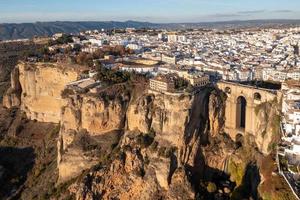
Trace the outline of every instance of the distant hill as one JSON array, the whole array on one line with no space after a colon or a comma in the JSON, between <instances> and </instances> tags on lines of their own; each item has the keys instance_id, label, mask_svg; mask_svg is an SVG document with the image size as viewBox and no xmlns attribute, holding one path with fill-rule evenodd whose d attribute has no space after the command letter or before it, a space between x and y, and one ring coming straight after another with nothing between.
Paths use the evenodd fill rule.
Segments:
<instances>
[{"instance_id":1,"label":"distant hill","mask_svg":"<svg viewBox=\"0 0 300 200\"><path fill-rule=\"evenodd\" d=\"M31 23L11 24L13 23L7 24L0 24L0 40L30 38L34 36L49 36L59 32L70 33L77 33L81 31L99 29L124 28L128 27L141 28L149 27L154 28L159 25L145 22L136 22L132 21L122 22L117 22L112 21L108 22L41 22Z\"/></svg>"},{"instance_id":2,"label":"distant hill","mask_svg":"<svg viewBox=\"0 0 300 200\"><path fill-rule=\"evenodd\" d=\"M81 31L88 30L101 29L124 28L128 27L139 28L166 28L170 29L181 28L225 28L248 27L273 26L276 25L300 25L300 20L252 20L250 21L239 21L217 22L195 23L167 23L163 24L144 22L131 21L121 22L112 21L102 22L66 22L62 21L54 22L47 22L25 23L16 24L14 23L8 23L0 24L0 40L16 39L31 38L34 36L49 36L59 32L70 33L77 33Z\"/></svg>"}]
</instances>

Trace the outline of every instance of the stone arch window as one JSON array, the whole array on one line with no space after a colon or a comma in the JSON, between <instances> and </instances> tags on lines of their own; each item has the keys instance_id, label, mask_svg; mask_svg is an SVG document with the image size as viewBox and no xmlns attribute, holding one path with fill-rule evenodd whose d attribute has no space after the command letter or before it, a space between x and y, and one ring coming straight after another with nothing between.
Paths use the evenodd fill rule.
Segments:
<instances>
[{"instance_id":1,"label":"stone arch window","mask_svg":"<svg viewBox=\"0 0 300 200\"><path fill-rule=\"evenodd\" d=\"M238 148L242 146L244 142L244 138L242 134L243 133L238 133L235 138L236 146Z\"/></svg>"},{"instance_id":2,"label":"stone arch window","mask_svg":"<svg viewBox=\"0 0 300 200\"><path fill-rule=\"evenodd\" d=\"M231 94L231 88L230 87L226 87L225 90L225 91L227 94Z\"/></svg>"},{"instance_id":3,"label":"stone arch window","mask_svg":"<svg viewBox=\"0 0 300 200\"><path fill-rule=\"evenodd\" d=\"M261 101L261 97L262 98L260 93L256 92L255 94L254 92L254 100L256 100Z\"/></svg>"},{"instance_id":4,"label":"stone arch window","mask_svg":"<svg viewBox=\"0 0 300 200\"><path fill-rule=\"evenodd\" d=\"M237 102L236 115L237 128L241 129L245 129L246 125L246 114L247 102L245 98L246 97L240 96L237 98Z\"/></svg>"}]
</instances>

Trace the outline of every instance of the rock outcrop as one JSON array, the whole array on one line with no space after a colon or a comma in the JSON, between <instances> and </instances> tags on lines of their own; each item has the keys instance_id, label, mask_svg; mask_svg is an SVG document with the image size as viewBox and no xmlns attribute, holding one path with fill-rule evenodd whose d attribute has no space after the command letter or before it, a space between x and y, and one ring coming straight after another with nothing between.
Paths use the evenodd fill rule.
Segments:
<instances>
[{"instance_id":1,"label":"rock outcrop","mask_svg":"<svg viewBox=\"0 0 300 200\"><path fill-rule=\"evenodd\" d=\"M261 152L267 155L275 149L276 142L277 143L280 139L280 116L278 104L277 100L275 99L274 101L270 102L266 102L256 107L256 114L258 119L259 119L257 124L256 125L256 129L255 133L256 133L253 137L257 145Z\"/></svg>"},{"instance_id":2,"label":"rock outcrop","mask_svg":"<svg viewBox=\"0 0 300 200\"><path fill-rule=\"evenodd\" d=\"M21 99L22 89L19 80L19 76L20 76L18 68L14 68L12 71L11 76L11 86L6 93L3 99L3 106L7 108L18 107L21 105Z\"/></svg>"},{"instance_id":3,"label":"rock outcrop","mask_svg":"<svg viewBox=\"0 0 300 200\"><path fill-rule=\"evenodd\" d=\"M194 95L172 96L161 94L141 94L135 99L131 99L127 112L127 125L124 135L119 143L118 150L112 157L110 162L104 168L93 170L80 182L73 185L70 190L75 194L77 199L91 199L96 198L109 199L113 198L124 199L194 199L196 195L195 189L192 185L194 184L190 177L194 177L195 180L200 180L200 178L205 176L206 161L202 153L202 145L207 144L209 134L208 107L209 101L218 101L217 96L210 97L210 90L204 90ZM216 121L217 116L212 116ZM220 168L224 167L224 163Z\"/></svg>"},{"instance_id":4,"label":"rock outcrop","mask_svg":"<svg viewBox=\"0 0 300 200\"><path fill-rule=\"evenodd\" d=\"M60 127L57 146L57 153L58 183L68 183L72 180L77 180L67 190L79 200L94 199L190 199L228 198L234 193L238 198L245 184L251 187L251 191L245 194L242 198L258 198L257 185L260 180L258 169L256 162L261 155L258 149L265 153L270 152L273 141L277 139L272 134L279 128L269 119L277 117L277 107L269 103L264 104L257 108L257 117L262 120L257 125L257 135L243 135L235 141L224 132L225 117L226 95L215 88L204 88L193 94L171 95L147 92L145 88L137 92L134 84L128 83L106 86L96 93L74 91L61 96L66 84L77 79L81 70L73 67L61 67L57 64L37 64L20 63L12 74L12 85L5 98L4 105L9 108L19 106L30 120L59 123ZM17 128L10 131L16 136ZM253 170L255 177L250 179ZM253 180L254 184L250 184L248 180Z\"/></svg>"},{"instance_id":5,"label":"rock outcrop","mask_svg":"<svg viewBox=\"0 0 300 200\"><path fill-rule=\"evenodd\" d=\"M59 154L58 155L59 181L63 182L79 175L84 170L88 169L94 165L99 161L99 156L93 151L96 149L92 149L92 153L78 144L74 145L76 138L80 137L81 133L85 131L85 136L90 140L98 139L107 135L112 135L112 138L117 133L124 130L125 124L125 118L128 104L130 97L128 94L122 93L107 101L99 96L84 94L80 95L78 94L72 95L66 98L67 104L62 108L61 127L58 145ZM109 145L108 151L112 145L117 142L113 139L110 141L106 141L106 146ZM100 144L99 148L103 149L105 147ZM88 143L88 141L83 141L84 143Z\"/></svg>"},{"instance_id":6,"label":"rock outcrop","mask_svg":"<svg viewBox=\"0 0 300 200\"><path fill-rule=\"evenodd\" d=\"M39 48L41 48L42 44L38 44L33 42L34 41L13 41L9 42L5 41L7 42L0 42L0 101L2 101L3 96L10 86L10 77L11 73L14 69L18 62L18 60L28 54L32 54L36 52Z\"/></svg>"},{"instance_id":7,"label":"rock outcrop","mask_svg":"<svg viewBox=\"0 0 300 200\"><path fill-rule=\"evenodd\" d=\"M34 63L34 64L23 62L18 64L17 68L12 72L12 83L11 87L4 98L4 106L8 108L20 105L22 110L24 111L29 119L36 120L43 122L48 122L59 123L61 118L60 115L61 109L65 102L61 97L61 93L67 84L78 79L80 70L69 66L61 65L58 63Z\"/></svg>"},{"instance_id":8,"label":"rock outcrop","mask_svg":"<svg viewBox=\"0 0 300 200\"><path fill-rule=\"evenodd\" d=\"M160 142L176 146L180 143L184 137L186 126L191 120L190 116L192 108L195 98L188 95L184 95L180 97L174 96L170 96L162 94L156 94L154 95L148 94L143 95L129 106L127 117L128 129L130 131L138 131L142 133L149 133L151 129L158 134L156 136Z\"/></svg>"},{"instance_id":9,"label":"rock outcrop","mask_svg":"<svg viewBox=\"0 0 300 200\"><path fill-rule=\"evenodd\" d=\"M225 105L226 96L225 94L218 90L216 90L210 95L209 106L209 111L210 133L211 136L214 137L223 132L225 121L224 115L225 117L225 109L226 103Z\"/></svg>"},{"instance_id":10,"label":"rock outcrop","mask_svg":"<svg viewBox=\"0 0 300 200\"><path fill-rule=\"evenodd\" d=\"M140 146L139 140L135 140L137 135L133 133L129 134L126 134L123 138L120 151L112 158L112 162L107 164L107 167L96 169L89 173L81 182L73 184L73 185L70 189L71 193L76 194L76 198L81 200L98 198L105 199L187 199L193 199L195 194L187 178L186 171L182 168L178 168L174 171L170 171L172 159L159 154L158 151Z\"/></svg>"}]
</instances>

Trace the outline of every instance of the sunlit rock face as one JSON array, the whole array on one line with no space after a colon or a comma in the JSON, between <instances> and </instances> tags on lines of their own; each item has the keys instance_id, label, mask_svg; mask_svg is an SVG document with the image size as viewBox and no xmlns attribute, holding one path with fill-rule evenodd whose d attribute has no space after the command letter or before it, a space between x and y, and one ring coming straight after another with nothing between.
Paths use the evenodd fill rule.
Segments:
<instances>
[{"instance_id":1,"label":"sunlit rock face","mask_svg":"<svg viewBox=\"0 0 300 200\"><path fill-rule=\"evenodd\" d=\"M66 99L67 103L62 109L61 123L61 127L58 144L58 157L59 181L63 182L79 175L83 170L88 169L98 162L99 155L95 152L88 150L82 146L89 144L89 140L92 142L96 140L103 140L100 138L112 135L113 138L117 132L123 131L125 124L125 118L129 97L125 95L123 96L107 102L103 99L87 95L75 95ZM118 141L111 140L103 142L108 146L107 150L110 150L111 146ZM81 143L79 145L77 140L81 140L83 138L87 138ZM98 147L103 149L103 146Z\"/></svg>"},{"instance_id":2,"label":"sunlit rock face","mask_svg":"<svg viewBox=\"0 0 300 200\"><path fill-rule=\"evenodd\" d=\"M186 124L191 120L189 118L194 98L190 96L174 97L161 94L155 95L145 95L140 97L136 102L132 102L129 107L127 115L128 119L128 129L131 131L138 131L144 133L149 133L151 129L156 132L158 137L165 142L173 145L177 145L185 132Z\"/></svg>"},{"instance_id":3,"label":"sunlit rock face","mask_svg":"<svg viewBox=\"0 0 300 200\"><path fill-rule=\"evenodd\" d=\"M20 74L19 79L21 86L22 90L21 101L21 109L26 112L27 117L32 120L35 119L42 122L50 122L59 123L61 118L60 113L61 109L65 102L61 97L61 93L67 83L77 80L79 74L75 70L64 68L60 68L56 66L37 64L31 67L31 66L21 64L19 67L19 72Z\"/></svg>"},{"instance_id":4,"label":"sunlit rock face","mask_svg":"<svg viewBox=\"0 0 300 200\"><path fill-rule=\"evenodd\" d=\"M9 108L15 106L20 106L21 108L26 114L29 119L36 120L43 122L48 122L59 123L61 118L60 114L62 106L67 102L61 98L61 94L67 83L77 80L80 74L80 70L63 64L55 63L27 63L19 63L17 67L12 74L12 85L4 99L4 106Z\"/></svg>"},{"instance_id":5,"label":"sunlit rock face","mask_svg":"<svg viewBox=\"0 0 300 200\"><path fill-rule=\"evenodd\" d=\"M11 76L11 86L6 92L3 98L3 106L7 108L18 107L21 105L21 99L22 89L19 80L19 70L18 68L14 68L12 71Z\"/></svg>"},{"instance_id":6,"label":"sunlit rock face","mask_svg":"<svg viewBox=\"0 0 300 200\"><path fill-rule=\"evenodd\" d=\"M109 86L97 93L73 93L61 96L66 84L77 79L81 71L73 67L37 63L33 64L20 63L11 76L11 89L7 91L3 104L8 108L19 106L26 114L28 118L42 122L52 122L60 124L57 147L58 152L57 165L59 176L58 183L64 183L79 176L79 181L70 187L70 191L79 199L92 199L97 196L106 199L194 199L200 184L200 180L210 180L219 174L226 173L231 181L241 184L248 164L253 158L252 150L268 153L274 138L272 134L276 129L270 119L277 115L277 106L267 103L255 109L256 118L260 122L255 125L255 134L248 133L242 136L248 142L242 142L243 147L237 147L235 141L226 130L226 102L228 96L220 90L213 88L204 88L195 94L169 95L157 93L150 93L145 89L136 92L134 87L123 84ZM82 175L83 171L90 171L86 177ZM231 188L225 188L230 193Z\"/></svg>"}]
</instances>

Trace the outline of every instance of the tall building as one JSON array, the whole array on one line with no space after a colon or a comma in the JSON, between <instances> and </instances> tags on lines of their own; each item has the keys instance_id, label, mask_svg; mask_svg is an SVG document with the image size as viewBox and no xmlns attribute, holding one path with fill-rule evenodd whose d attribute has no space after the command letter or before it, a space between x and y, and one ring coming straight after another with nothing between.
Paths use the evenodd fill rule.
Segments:
<instances>
[{"instance_id":1,"label":"tall building","mask_svg":"<svg viewBox=\"0 0 300 200\"><path fill-rule=\"evenodd\" d=\"M175 83L174 82L173 77L160 75L152 79L150 79L150 89L155 90L153 91L164 92L170 92L174 91L175 87Z\"/></svg>"},{"instance_id":2,"label":"tall building","mask_svg":"<svg viewBox=\"0 0 300 200\"><path fill-rule=\"evenodd\" d=\"M168 42L171 43L176 43L178 41L178 37L177 33L173 32L172 32L168 34Z\"/></svg>"},{"instance_id":3,"label":"tall building","mask_svg":"<svg viewBox=\"0 0 300 200\"><path fill-rule=\"evenodd\" d=\"M185 35L182 35L178 36L178 41L181 42L186 42L187 40L186 36Z\"/></svg>"},{"instance_id":4,"label":"tall building","mask_svg":"<svg viewBox=\"0 0 300 200\"><path fill-rule=\"evenodd\" d=\"M161 40L163 39L163 34L161 33L158 34L158 39Z\"/></svg>"},{"instance_id":5,"label":"tall building","mask_svg":"<svg viewBox=\"0 0 300 200\"><path fill-rule=\"evenodd\" d=\"M292 45L294 49L294 55L299 56L300 54L299 48L299 44L297 43L293 44Z\"/></svg>"}]
</instances>

